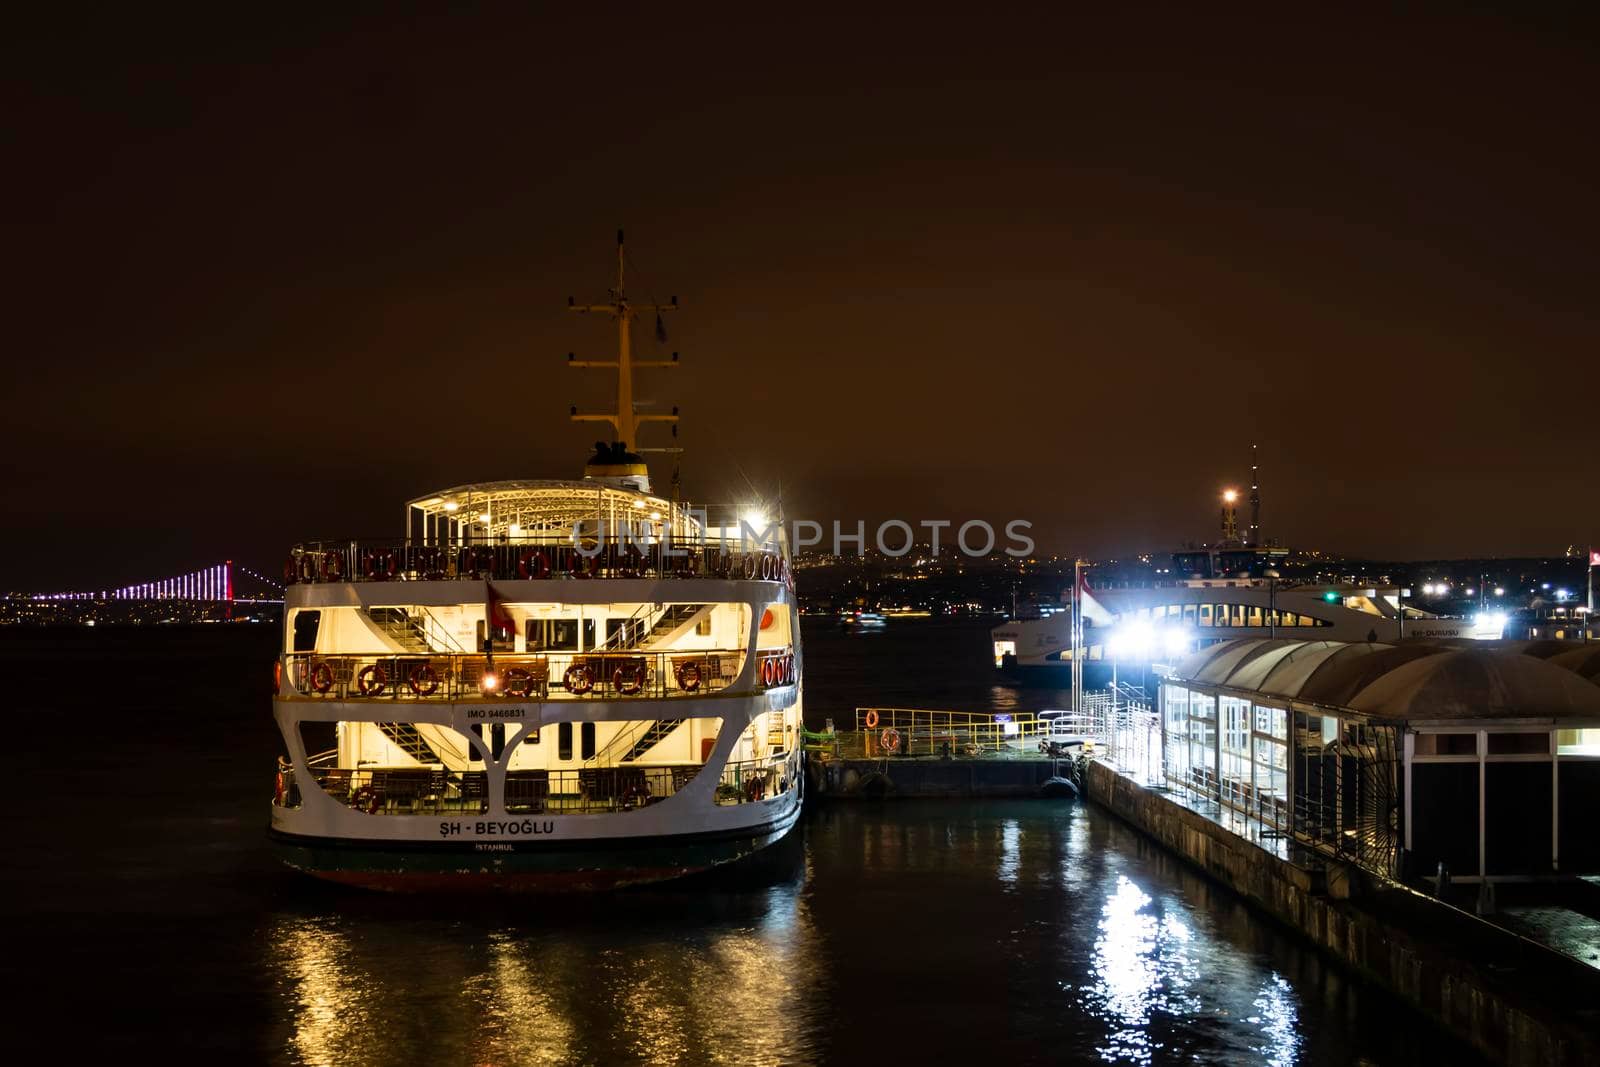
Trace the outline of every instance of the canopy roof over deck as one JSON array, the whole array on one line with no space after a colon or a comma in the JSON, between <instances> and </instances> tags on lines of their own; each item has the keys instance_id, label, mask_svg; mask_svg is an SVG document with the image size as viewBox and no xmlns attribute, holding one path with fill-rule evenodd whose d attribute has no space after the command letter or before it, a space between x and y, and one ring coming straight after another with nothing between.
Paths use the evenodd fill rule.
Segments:
<instances>
[{"instance_id":1,"label":"canopy roof over deck","mask_svg":"<svg viewBox=\"0 0 1600 1067\"><path fill-rule=\"evenodd\" d=\"M1544 642L1499 649L1459 647L1419 642L1400 645L1248 638L1219 643L1192 654L1174 668L1174 682L1259 693L1266 696L1356 710L1374 718L1404 721L1529 718L1600 720L1600 650L1577 646L1553 656Z\"/></svg>"},{"instance_id":2,"label":"canopy roof over deck","mask_svg":"<svg viewBox=\"0 0 1600 1067\"><path fill-rule=\"evenodd\" d=\"M410 500L407 506L408 526L414 512L420 512L426 529L442 518L457 524L467 525L490 536L561 532L570 535L576 523L582 523L591 528L597 520L630 524L671 522L681 539L697 536L701 524L681 503L676 505L664 498L591 480L506 480L457 486Z\"/></svg>"}]
</instances>

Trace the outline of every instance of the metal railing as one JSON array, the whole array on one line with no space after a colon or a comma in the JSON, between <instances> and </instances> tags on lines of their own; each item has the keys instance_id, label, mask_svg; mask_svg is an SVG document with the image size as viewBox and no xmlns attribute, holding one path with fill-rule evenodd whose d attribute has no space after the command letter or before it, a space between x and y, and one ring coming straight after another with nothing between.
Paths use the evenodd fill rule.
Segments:
<instances>
[{"instance_id":1,"label":"metal railing","mask_svg":"<svg viewBox=\"0 0 1600 1067\"><path fill-rule=\"evenodd\" d=\"M682 651L571 652L523 654L386 653L338 655L306 652L284 654L284 678L299 697L335 700L447 702L469 700L659 699L697 696L727 690L740 675L746 655L742 649ZM796 680L792 648L758 650L752 692L789 684Z\"/></svg>"},{"instance_id":2,"label":"metal railing","mask_svg":"<svg viewBox=\"0 0 1600 1067\"><path fill-rule=\"evenodd\" d=\"M615 544L587 548L520 539L458 545L428 545L404 539L305 542L293 548L284 566L285 584L360 581L473 580L635 578L718 578L778 582L794 587L789 562L777 551L735 550L713 543L673 541L642 546Z\"/></svg>"},{"instance_id":3,"label":"metal railing","mask_svg":"<svg viewBox=\"0 0 1600 1067\"><path fill-rule=\"evenodd\" d=\"M508 814L590 814L635 811L661 801L681 791L705 769L701 764L546 770L511 770L506 773L504 807ZM342 768L314 763L309 769L316 785L344 806L373 815L428 815L481 814L490 810L489 784L484 771L460 772L427 768ZM786 754L778 753L767 758L729 763L723 770L713 794L716 805L729 805L759 801L790 788ZM301 800L294 770L279 761L273 803L284 808L300 807Z\"/></svg>"}]
</instances>

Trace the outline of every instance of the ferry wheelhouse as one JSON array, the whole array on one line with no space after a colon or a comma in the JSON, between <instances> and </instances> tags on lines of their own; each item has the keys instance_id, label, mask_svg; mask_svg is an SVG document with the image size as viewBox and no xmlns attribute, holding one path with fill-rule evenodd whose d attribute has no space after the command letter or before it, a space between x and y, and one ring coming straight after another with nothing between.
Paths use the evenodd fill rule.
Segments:
<instances>
[{"instance_id":1,"label":"ferry wheelhouse","mask_svg":"<svg viewBox=\"0 0 1600 1067\"><path fill-rule=\"evenodd\" d=\"M286 749L275 778L270 833L287 864L326 879L381 889L598 889L676 877L737 859L781 839L797 822L801 806L801 657L797 605L782 524L732 509L699 508L653 492L642 457L627 446L648 416L634 415L630 373L645 364L631 359L627 329L634 314L677 307L628 304L623 291L620 275L610 303L574 309L613 315L621 347L616 362L579 364L618 369L618 413L574 418L612 422L617 440L599 443L582 479L507 481L458 486L411 500L399 539L302 543L291 553L274 711Z\"/></svg>"}]
</instances>

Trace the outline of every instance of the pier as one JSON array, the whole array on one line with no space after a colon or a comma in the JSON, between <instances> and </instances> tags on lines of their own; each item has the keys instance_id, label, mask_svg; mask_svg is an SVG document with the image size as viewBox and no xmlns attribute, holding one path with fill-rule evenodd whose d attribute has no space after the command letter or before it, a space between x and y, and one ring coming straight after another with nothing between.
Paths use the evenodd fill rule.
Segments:
<instances>
[{"instance_id":1,"label":"pier","mask_svg":"<svg viewBox=\"0 0 1600 1067\"><path fill-rule=\"evenodd\" d=\"M1391 993L1497 1062L1516 1065L1600 1063L1600 960L1578 959L1583 939L1560 938L1561 923L1520 922L1496 912L1495 890L1584 887L1578 819L1560 819L1562 804L1575 809L1593 763L1592 682L1521 652L1293 641L1248 641L1223 644L1196 656L1164 679L1156 707L1092 693L1076 717L984 716L877 709L873 729L861 708L855 728L808 742L812 795L825 799L1044 796L1056 782L1111 813L1366 981ZM1441 803L1440 770L1461 767L1479 784L1471 803ZM1456 679L1464 674L1492 678L1504 698L1492 708ZM1454 842L1449 865L1460 873L1428 880L1440 842ZM1546 775L1561 788L1526 789L1536 775ZM1501 775L1512 767L1518 789Z\"/></svg>"}]
</instances>

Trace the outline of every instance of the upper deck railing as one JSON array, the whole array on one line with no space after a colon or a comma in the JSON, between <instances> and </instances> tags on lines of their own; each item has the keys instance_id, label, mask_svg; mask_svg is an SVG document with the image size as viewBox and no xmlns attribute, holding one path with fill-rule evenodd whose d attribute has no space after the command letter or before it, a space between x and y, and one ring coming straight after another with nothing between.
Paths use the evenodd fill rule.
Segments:
<instances>
[{"instance_id":1,"label":"upper deck railing","mask_svg":"<svg viewBox=\"0 0 1600 1067\"><path fill-rule=\"evenodd\" d=\"M728 690L741 675L747 654L742 650L723 649L658 652L641 650L523 654L380 653L361 654L286 653L278 680L279 695L345 701L569 700L659 699L698 696ZM752 693L796 682L797 670L793 647L758 650Z\"/></svg>"},{"instance_id":2,"label":"upper deck railing","mask_svg":"<svg viewBox=\"0 0 1600 1067\"><path fill-rule=\"evenodd\" d=\"M453 545L420 544L406 539L307 542L296 546L285 563L284 576L287 584L368 581L512 580L638 578L715 578L780 582L793 589L792 574L787 560L775 550L731 549L715 543L661 542L649 545L613 544L589 548L515 540Z\"/></svg>"}]
</instances>

